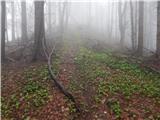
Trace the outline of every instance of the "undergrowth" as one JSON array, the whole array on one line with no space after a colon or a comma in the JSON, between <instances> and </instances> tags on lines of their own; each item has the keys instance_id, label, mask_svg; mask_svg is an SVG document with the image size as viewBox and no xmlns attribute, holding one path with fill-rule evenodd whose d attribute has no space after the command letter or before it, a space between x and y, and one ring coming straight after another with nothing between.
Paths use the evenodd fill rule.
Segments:
<instances>
[{"instance_id":1,"label":"undergrowth","mask_svg":"<svg viewBox=\"0 0 160 120\"><path fill-rule=\"evenodd\" d=\"M8 98L3 98L2 96L2 107L1 105L2 111L2 115L3 117L11 119L13 117L14 119L16 112L20 111L23 112L23 115L21 116L16 115L21 118L25 118L29 113L31 111L38 107L38 108L43 105L48 101L49 95L48 89L41 85L37 82L32 81L28 81L24 87L25 88L22 88L21 92L15 93Z\"/></svg>"},{"instance_id":2,"label":"undergrowth","mask_svg":"<svg viewBox=\"0 0 160 120\"><path fill-rule=\"evenodd\" d=\"M134 94L135 93L137 93L150 97L160 98L160 76L156 73L147 70L147 69L139 67L139 65L131 63L129 63L126 59L120 58L114 56L109 52L105 53L95 52L90 50L86 48L81 48L75 60L81 74L81 79L85 79L81 82L85 82L83 83L89 85L92 83L98 84L97 87L97 94L96 98L96 99L100 99L97 96L103 96L101 95L108 93L106 92L113 94L117 92L119 92L123 94L128 98Z\"/></svg>"},{"instance_id":3,"label":"undergrowth","mask_svg":"<svg viewBox=\"0 0 160 120\"><path fill-rule=\"evenodd\" d=\"M126 59L118 57L112 55L112 52L104 51L106 52L98 52L82 47L75 58L75 62L77 67L77 76L73 78L74 80L70 84L73 92L79 91L77 92L82 92L81 96L82 94L86 92L92 91L90 95L88 96L93 96L92 99L96 102L94 103L98 103L96 106L100 103L104 103L104 100L116 95L121 94L126 98L126 100L131 98L134 94L138 94L142 96L155 99L156 103L160 103L159 99L160 97L160 75L145 68L140 67L138 64L131 63ZM117 98L117 100L115 101L111 101L107 104L112 112L113 112L118 120L121 116L122 110L120 103ZM75 80L76 77L79 79Z\"/></svg>"},{"instance_id":4,"label":"undergrowth","mask_svg":"<svg viewBox=\"0 0 160 120\"><path fill-rule=\"evenodd\" d=\"M15 117L15 114L17 114L17 117L20 118L24 119L28 116L30 111L33 111L38 108L44 105L48 102L49 98L49 91L48 84L50 83L46 82L50 79L48 72L47 66L46 65L42 65L37 68L33 67L32 67L24 71L24 76L25 80L23 85L21 86L20 87L19 91L16 92L8 98L4 97L1 98L2 102L1 106L2 110L2 116L5 118L11 119ZM19 112L21 111L22 115L18 115L18 111ZM56 64L58 65L57 62Z\"/></svg>"}]
</instances>

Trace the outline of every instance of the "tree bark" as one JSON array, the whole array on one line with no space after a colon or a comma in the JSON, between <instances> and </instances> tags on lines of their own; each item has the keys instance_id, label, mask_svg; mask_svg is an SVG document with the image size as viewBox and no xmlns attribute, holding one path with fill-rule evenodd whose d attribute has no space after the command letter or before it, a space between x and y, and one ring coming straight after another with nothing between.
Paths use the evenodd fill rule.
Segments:
<instances>
[{"instance_id":1,"label":"tree bark","mask_svg":"<svg viewBox=\"0 0 160 120\"><path fill-rule=\"evenodd\" d=\"M35 19L34 26L35 24L34 29L34 40L35 38L34 45L34 50L33 57L32 61L36 61L43 56L42 41L43 40L45 36L44 31L44 1L36 1L34 2L35 8Z\"/></svg>"},{"instance_id":2,"label":"tree bark","mask_svg":"<svg viewBox=\"0 0 160 120\"><path fill-rule=\"evenodd\" d=\"M49 35L51 35L52 26L51 22L51 18L52 14L51 15L52 11L51 6L52 5L51 1L49 1L48 6L48 25Z\"/></svg>"},{"instance_id":3,"label":"tree bark","mask_svg":"<svg viewBox=\"0 0 160 120\"><path fill-rule=\"evenodd\" d=\"M62 2L62 4L60 1L59 6L59 19L60 23L59 21L60 31L59 30L60 34L60 40L63 40L64 29L65 21L65 16L66 6L66 2Z\"/></svg>"},{"instance_id":4,"label":"tree bark","mask_svg":"<svg viewBox=\"0 0 160 120\"><path fill-rule=\"evenodd\" d=\"M112 21L114 20L113 17L114 3L114 2L109 4L111 4L110 13L110 14L109 18L110 16L109 21L110 19L109 26L110 24L109 33L109 38L111 41L112 37L113 25L114 22Z\"/></svg>"},{"instance_id":5,"label":"tree bark","mask_svg":"<svg viewBox=\"0 0 160 120\"><path fill-rule=\"evenodd\" d=\"M26 43L28 38L27 37L27 19L26 6L26 1L22 1L21 4L22 11L21 14L21 21L22 19L21 24L21 29L22 39L23 43Z\"/></svg>"},{"instance_id":6,"label":"tree bark","mask_svg":"<svg viewBox=\"0 0 160 120\"><path fill-rule=\"evenodd\" d=\"M159 58L160 56L160 1L158 1L157 4L158 5L157 8L157 38L156 49L156 53Z\"/></svg>"},{"instance_id":7,"label":"tree bark","mask_svg":"<svg viewBox=\"0 0 160 120\"><path fill-rule=\"evenodd\" d=\"M3 1L1 3L1 59L2 63L5 62L5 31L6 17L6 3L7 2Z\"/></svg>"},{"instance_id":8,"label":"tree bark","mask_svg":"<svg viewBox=\"0 0 160 120\"><path fill-rule=\"evenodd\" d=\"M125 21L125 17L126 5L127 5L125 1L124 6L122 6L122 2L120 0L118 7L119 23L119 27L120 35L120 43L122 50L124 48L124 44L125 34L126 29L125 24L126 24Z\"/></svg>"},{"instance_id":9,"label":"tree bark","mask_svg":"<svg viewBox=\"0 0 160 120\"><path fill-rule=\"evenodd\" d=\"M135 33L134 29L135 31L134 26L134 19L133 8L133 4L131 0L130 1L130 15L131 19L130 17L131 21L131 36L132 48L133 52L135 49Z\"/></svg>"},{"instance_id":10,"label":"tree bark","mask_svg":"<svg viewBox=\"0 0 160 120\"><path fill-rule=\"evenodd\" d=\"M134 21L135 30L134 28L135 34L135 50L137 48L138 34L138 3L139 2L135 1L135 15L134 13L135 17L135 23Z\"/></svg>"},{"instance_id":11,"label":"tree bark","mask_svg":"<svg viewBox=\"0 0 160 120\"><path fill-rule=\"evenodd\" d=\"M11 2L12 15L11 13L12 19L12 41L15 41L15 14L14 1Z\"/></svg>"},{"instance_id":12,"label":"tree bark","mask_svg":"<svg viewBox=\"0 0 160 120\"><path fill-rule=\"evenodd\" d=\"M68 26L69 14L70 10L69 12L69 6L70 8L69 4L70 4L67 0L66 2L66 8L65 21L65 30L67 30Z\"/></svg>"},{"instance_id":13,"label":"tree bark","mask_svg":"<svg viewBox=\"0 0 160 120\"><path fill-rule=\"evenodd\" d=\"M142 55L143 53L143 42L144 36L143 38L144 30L143 26L144 18L144 2L143 1L139 1L139 24L138 29L139 33L138 34L138 51L137 49L138 55Z\"/></svg>"}]
</instances>

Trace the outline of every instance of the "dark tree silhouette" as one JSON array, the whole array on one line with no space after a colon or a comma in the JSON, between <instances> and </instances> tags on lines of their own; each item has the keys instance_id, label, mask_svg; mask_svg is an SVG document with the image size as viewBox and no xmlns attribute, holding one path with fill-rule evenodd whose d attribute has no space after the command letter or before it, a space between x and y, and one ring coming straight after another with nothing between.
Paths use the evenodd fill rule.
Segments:
<instances>
[{"instance_id":1,"label":"dark tree silhouette","mask_svg":"<svg viewBox=\"0 0 160 120\"><path fill-rule=\"evenodd\" d=\"M12 40L15 41L15 14L14 1L11 2L12 14L11 13L12 16Z\"/></svg>"},{"instance_id":2,"label":"dark tree silhouette","mask_svg":"<svg viewBox=\"0 0 160 120\"><path fill-rule=\"evenodd\" d=\"M5 31L6 17L6 3L7 2L3 1L1 3L1 59L3 63L5 60Z\"/></svg>"},{"instance_id":3,"label":"dark tree silhouette","mask_svg":"<svg viewBox=\"0 0 160 120\"><path fill-rule=\"evenodd\" d=\"M119 20L119 24L120 38L120 44L122 48L124 47L124 43L125 35L126 28L125 25L126 25L125 21L125 17L126 5L128 4L124 3L124 7L122 2L119 2L118 9Z\"/></svg>"},{"instance_id":4,"label":"dark tree silhouette","mask_svg":"<svg viewBox=\"0 0 160 120\"><path fill-rule=\"evenodd\" d=\"M21 30L22 36L22 41L25 42L27 41L27 20L26 7L26 3L27 2L23 1L21 3L22 12L21 13L22 22L20 23L22 23L21 28L22 26Z\"/></svg>"},{"instance_id":5,"label":"dark tree silhouette","mask_svg":"<svg viewBox=\"0 0 160 120\"><path fill-rule=\"evenodd\" d=\"M32 61L36 61L41 57L43 56L42 42L44 38L44 34L45 36L44 31L44 1L36 1L34 2L35 8L35 20L34 25L35 23L34 30L34 48L33 57Z\"/></svg>"},{"instance_id":6,"label":"dark tree silhouette","mask_svg":"<svg viewBox=\"0 0 160 120\"><path fill-rule=\"evenodd\" d=\"M139 20L138 33L138 47L137 51L138 55L142 55L143 53L143 42L144 36L143 38L144 30L143 26L144 22L143 24L144 20L144 1L139 1Z\"/></svg>"},{"instance_id":7,"label":"dark tree silhouette","mask_svg":"<svg viewBox=\"0 0 160 120\"><path fill-rule=\"evenodd\" d=\"M156 52L157 56L160 56L160 1L158 1L157 12L157 42L156 46L157 44L156 48Z\"/></svg>"},{"instance_id":8,"label":"dark tree silhouette","mask_svg":"<svg viewBox=\"0 0 160 120\"><path fill-rule=\"evenodd\" d=\"M134 18L133 9L133 5L132 0L130 0L130 15L131 19L130 17L131 21L131 36L132 48L133 52L135 49L135 31L134 27L135 29L134 22Z\"/></svg>"}]
</instances>

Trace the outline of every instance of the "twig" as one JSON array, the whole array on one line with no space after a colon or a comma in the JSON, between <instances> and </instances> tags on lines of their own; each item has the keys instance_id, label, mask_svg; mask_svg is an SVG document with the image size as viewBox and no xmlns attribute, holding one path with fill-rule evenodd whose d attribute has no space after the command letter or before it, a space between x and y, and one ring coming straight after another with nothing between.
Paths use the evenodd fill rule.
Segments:
<instances>
[{"instance_id":1,"label":"twig","mask_svg":"<svg viewBox=\"0 0 160 120\"><path fill-rule=\"evenodd\" d=\"M12 58L8 57L5 59L7 59L13 62L15 62L17 61Z\"/></svg>"}]
</instances>

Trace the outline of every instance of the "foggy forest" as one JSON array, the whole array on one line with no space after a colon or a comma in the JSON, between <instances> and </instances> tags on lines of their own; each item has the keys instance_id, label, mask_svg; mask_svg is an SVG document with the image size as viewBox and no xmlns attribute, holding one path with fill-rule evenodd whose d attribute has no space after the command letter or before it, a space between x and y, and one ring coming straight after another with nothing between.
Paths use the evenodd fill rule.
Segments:
<instances>
[{"instance_id":1,"label":"foggy forest","mask_svg":"<svg viewBox=\"0 0 160 120\"><path fill-rule=\"evenodd\" d=\"M156 0L1 0L0 11L0 25L1 29L0 33L1 41L1 119L4 120L160 120L160 1Z\"/></svg>"}]
</instances>

